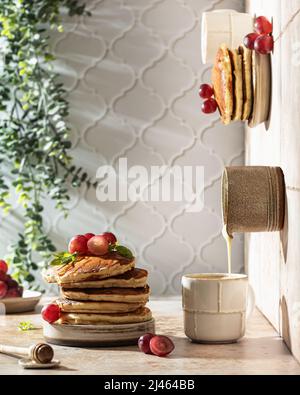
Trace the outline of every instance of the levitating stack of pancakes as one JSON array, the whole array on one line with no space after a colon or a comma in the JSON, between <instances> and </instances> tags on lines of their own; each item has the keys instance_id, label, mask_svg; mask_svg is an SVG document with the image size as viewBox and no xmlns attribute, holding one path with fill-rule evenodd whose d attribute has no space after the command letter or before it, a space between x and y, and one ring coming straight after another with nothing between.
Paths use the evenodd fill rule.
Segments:
<instances>
[{"instance_id":1,"label":"levitating stack of pancakes","mask_svg":"<svg viewBox=\"0 0 300 395\"><path fill-rule=\"evenodd\" d=\"M212 82L214 90L214 94L221 116L222 122L227 125L232 122L238 120L247 121L251 117L253 105L252 61L252 51L241 45L238 49L229 49L224 43L219 49L217 53L215 63L212 72Z\"/></svg>"},{"instance_id":2,"label":"levitating stack of pancakes","mask_svg":"<svg viewBox=\"0 0 300 395\"><path fill-rule=\"evenodd\" d=\"M145 306L149 299L150 290L147 281L148 274L146 270L135 268L135 258L126 258L115 252L111 252L103 256L81 256L77 258L75 262L62 266L56 267L50 271L44 276L47 282L57 282L61 288L61 297L55 301L60 307L62 313L60 319L57 323L81 325L90 324L96 325L109 324L118 324L135 323L147 321L152 318L151 311Z\"/></svg>"}]
</instances>

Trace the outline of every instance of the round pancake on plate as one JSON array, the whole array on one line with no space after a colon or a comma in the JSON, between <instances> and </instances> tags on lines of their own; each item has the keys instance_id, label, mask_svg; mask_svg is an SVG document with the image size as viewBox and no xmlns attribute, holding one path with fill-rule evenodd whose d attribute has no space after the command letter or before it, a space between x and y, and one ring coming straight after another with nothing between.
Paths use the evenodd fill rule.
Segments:
<instances>
[{"instance_id":1,"label":"round pancake on plate","mask_svg":"<svg viewBox=\"0 0 300 395\"><path fill-rule=\"evenodd\" d=\"M61 286L65 289L71 288L73 289L78 288L78 289L82 288L86 289L87 288L109 288L113 287L126 288L134 288L145 287L147 283L148 272L144 269L134 268L120 275L112 277L97 280L92 277L88 280L82 282L74 283L62 283Z\"/></svg>"},{"instance_id":2,"label":"round pancake on plate","mask_svg":"<svg viewBox=\"0 0 300 395\"><path fill-rule=\"evenodd\" d=\"M146 303L149 299L150 289L148 285L142 288L106 288L102 289L96 288L97 289L92 288L83 290L84 289L63 289L61 290L63 297L68 299L80 301L97 301L129 303Z\"/></svg>"},{"instance_id":3,"label":"round pancake on plate","mask_svg":"<svg viewBox=\"0 0 300 395\"><path fill-rule=\"evenodd\" d=\"M214 90L214 95L218 105L222 120L224 124L228 124L231 122L233 111L233 83L231 62L229 52L226 44L222 44L218 50L216 56L215 63L212 72L212 82Z\"/></svg>"},{"instance_id":4,"label":"round pancake on plate","mask_svg":"<svg viewBox=\"0 0 300 395\"><path fill-rule=\"evenodd\" d=\"M132 312L115 314L91 314L69 313L62 313L61 318L56 322L59 324L82 325L89 325L118 324L135 323L148 321L152 319L152 314L150 310L146 307L142 307Z\"/></svg>"},{"instance_id":5,"label":"round pancake on plate","mask_svg":"<svg viewBox=\"0 0 300 395\"><path fill-rule=\"evenodd\" d=\"M242 60L242 55L239 54L238 50L234 49L229 51L233 73L233 107L232 120L241 120L243 111L243 83Z\"/></svg>"},{"instance_id":6,"label":"round pancake on plate","mask_svg":"<svg viewBox=\"0 0 300 395\"><path fill-rule=\"evenodd\" d=\"M56 303L60 308L62 312L87 313L117 313L128 312L133 311L145 305L145 303L136 303L114 302L87 301L79 301L71 300L63 298L56 299Z\"/></svg>"},{"instance_id":7,"label":"round pancake on plate","mask_svg":"<svg viewBox=\"0 0 300 395\"><path fill-rule=\"evenodd\" d=\"M91 278L98 279L119 275L132 269L135 264L135 258L127 258L115 252L110 252L102 256L78 256L75 261L56 268L56 279L59 284L85 281Z\"/></svg>"},{"instance_id":8,"label":"round pancake on plate","mask_svg":"<svg viewBox=\"0 0 300 395\"><path fill-rule=\"evenodd\" d=\"M242 56L243 76L243 99L244 103L243 107L242 120L244 121L248 120L252 112L253 102L253 94L252 71L252 51L243 46L239 46L239 52Z\"/></svg>"}]
</instances>

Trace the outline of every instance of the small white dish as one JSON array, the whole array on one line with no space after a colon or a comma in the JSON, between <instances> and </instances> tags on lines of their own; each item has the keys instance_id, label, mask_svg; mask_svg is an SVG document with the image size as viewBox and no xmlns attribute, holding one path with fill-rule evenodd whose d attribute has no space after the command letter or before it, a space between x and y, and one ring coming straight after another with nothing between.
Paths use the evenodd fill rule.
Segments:
<instances>
[{"instance_id":1,"label":"small white dish","mask_svg":"<svg viewBox=\"0 0 300 395\"><path fill-rule=\"evenodd\" d=\"M40 292L36 291L25 290L22 297L8 298L0 299L0 308L2 304L3 305L3 309L6 314L19 313L33 311L40 300L42 295Z\"/></svg>"},{"instance_id":2,"label":"small white dish","mask_svg":"<svg viewBox=\"0 0 300 395\"><path fill-rule=\"evenodd\" d=\"M18 361L19 365L23 367L25 369L46 369L58 367L60 365L60 361L58 360L52 360L51 362L42 364L43 363L38 363L27 358L23 358Z\"/></svg>"}]
</instances>

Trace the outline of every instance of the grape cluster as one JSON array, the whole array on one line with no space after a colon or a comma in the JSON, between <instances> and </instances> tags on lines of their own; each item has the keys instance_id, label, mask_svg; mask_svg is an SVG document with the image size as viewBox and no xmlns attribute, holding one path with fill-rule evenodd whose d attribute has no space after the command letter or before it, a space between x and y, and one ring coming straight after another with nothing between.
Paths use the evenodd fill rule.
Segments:
<instances>
[{"instance_id":1,"label":"grape cluster","mask_svg":"<svg viewBox=\"0 0 300 395\"><path fill-rule=\"evenodd\" d=\"M113 245L118 241L114 234L109 232L106 232L100 235L95 235L92 233L87 233L83 235L77 235L72 238L69 243L68 249L69 253L77 253L80 255L89 254L98 255L100 256L106 254L109 250L109 245Z\"/></svg>"},{"instance_id":2,"label":"grape cluster","mask_svg":"<svg viewBox=\"0 0 300 395\"><path fill-rule=\"evenodd\" d=\"M207 114L214 113L217 109L217 104L216 100L212 97L214 93L213 87L207 84L201 84L199 90L199 96L203 99L205 99L203 103L201 108L203 113Z\"/></svg>"},{"instance_id":3,"label":"grape cluster","mask_svg":"<svg viewBox=\"0 0 300 395\"><path fill-rule=\"evenodd\" d=\"M155 335L151 333L147 333L145 334L139 338L138 342L138 346L140 350L146 354L153 354L157 356L162 357L166 356L171 353L174 349L175 348L174 344L171 339L166 336L160 335Z\"/></svg>"},{"instance_id":4,"label":"grape cluster","mask_svg":"<svg viewBox=\"0 0 300 395\"><path fill-rule=\"evenodd\" d=\"M244 44L247 48L255 51L260 54L268 54L272 52L274 47L274 40L272 35L273 29L272 23L264 16L260 16L255 19L254 26L255 32L252 32L245 36L244 40Z\"/></svg>"},{"instance_id":5,"label":"grape cluster","mask_svg":"<svg viewBox=\"0 0 300 395\"><path fill-rule=\"evenodd\" d=\"M21 297L22 297L23 293L23 288L10 276L12 275L7 274L8 269L8 265L7 264L4 260L0 260L0 299L8 298Z\"/></svg>"}]
</instances>

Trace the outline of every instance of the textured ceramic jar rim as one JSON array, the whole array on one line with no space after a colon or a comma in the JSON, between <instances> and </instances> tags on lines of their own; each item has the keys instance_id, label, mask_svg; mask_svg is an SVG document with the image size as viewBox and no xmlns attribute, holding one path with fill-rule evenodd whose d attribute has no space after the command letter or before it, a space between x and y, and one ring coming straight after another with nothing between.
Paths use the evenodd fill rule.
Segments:
<instances>
[{"instance_id":1,"label":"textured ceramic jar rim","mask_svg":"<svg viewBox=\"0 0 300 395\"><path fill-rule=\"evenodd\" d=\"M221 273L190 273L192 274L187 274L183 275L182 280L182 281L186 280L197 281L229 281L244 280L248 280L248 276L245 274L233 273L235 274Z\"/></svg>"}]
</instances>

